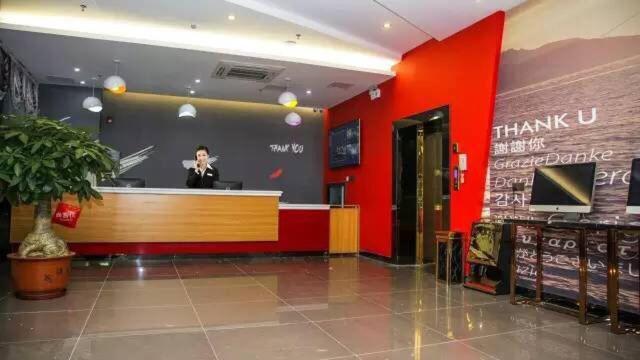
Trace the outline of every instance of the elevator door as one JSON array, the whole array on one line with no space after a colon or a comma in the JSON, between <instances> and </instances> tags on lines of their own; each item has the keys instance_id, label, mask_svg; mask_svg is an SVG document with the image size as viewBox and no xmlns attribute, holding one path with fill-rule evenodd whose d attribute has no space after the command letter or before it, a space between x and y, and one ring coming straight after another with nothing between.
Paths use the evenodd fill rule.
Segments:
<instances>
[{"instance_id":1,"label":"elevator door","mask_svg":"<svg viewBox=\"0 0 640 360\"><path fill-rule=\"evenodd\" d=\"M392 216L394 224L394 245L393 262L400 264L414 264L416 259L417 197L417 188L416 184L417 172L417 144L418 126L414 125L406 127L394 127L394 182L394 201L392 205Z\"/></svg>"},{"instance_id":2,"label":"elevator door","mask_svg":"<svg viewBox=\"0 0 640 360\"><path fill-rule=\"evenodd\" d=\"M439 132L435 133L426 133L424 139L424 180L423 205L424 227L423 236L424 251L423 262L428 263L435 262L436 240L435 235L435 231L443 229L442 214L443 210L442 199L442 178L443 174L442 163L442 133Z\"/></svg>"}]
</instances>

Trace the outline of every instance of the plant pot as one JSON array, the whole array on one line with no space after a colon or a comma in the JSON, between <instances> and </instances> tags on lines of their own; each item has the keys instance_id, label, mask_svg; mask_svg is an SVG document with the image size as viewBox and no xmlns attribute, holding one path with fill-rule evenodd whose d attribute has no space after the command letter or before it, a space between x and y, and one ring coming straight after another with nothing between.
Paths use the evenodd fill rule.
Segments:
<instances>
[{"instance_id":1,"label":"plant pot","mask_svg":"<svg viewBox=\"0 0 640 360\"><path fill-rule=\"evenodd\" d=\"M21 257L15 253L9 254L8 257L11 262L11 275L15 296L21 299L34 300L39 300L50 299L62 296L66 293L66 288L69 282L71 266L71 260L75 253L71 252L68 255L56 257Z\"/></svg>"}]
</instances>

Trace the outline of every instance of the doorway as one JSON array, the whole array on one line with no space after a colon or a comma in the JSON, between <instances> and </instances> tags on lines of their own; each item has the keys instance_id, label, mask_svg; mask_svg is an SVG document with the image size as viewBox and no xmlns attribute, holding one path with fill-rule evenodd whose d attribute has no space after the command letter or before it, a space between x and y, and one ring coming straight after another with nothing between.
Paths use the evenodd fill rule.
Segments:
<instances>
[{"instance_id":1,"label":"doorway","mask_svg":"<svg viewBox=\"0 0 640 360\"><path fill-rule=\"evenodd\" d=\"M435 262L436 242L435 232L439 230L448 230L450 217L449 154L449 106L444 106L395 121L393 125L393 177L392 230L393 238L392 261L398 264L426 264Z\"/></svg>"}]
</instances>

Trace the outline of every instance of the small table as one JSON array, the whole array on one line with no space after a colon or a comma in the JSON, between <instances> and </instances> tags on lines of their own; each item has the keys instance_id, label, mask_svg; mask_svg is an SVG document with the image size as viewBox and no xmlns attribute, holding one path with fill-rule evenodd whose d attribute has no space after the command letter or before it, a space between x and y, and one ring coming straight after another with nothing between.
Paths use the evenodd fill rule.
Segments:
<instances>
[{"instance_id":1,"label":"small table","mask_svg":"<svg viewBox=\"0 0 640 360\"><path fill-rule=\"evenodd\" d=\"M587 271L586 230L607 230L607 305L611 323L610 331L614 333L622 333L638 330L632 327L623 328L618 319L619 305L619 278L617 242L618 234L622 232L640 232L640 226L635 225L619 224L588 223L561 221L549 222L542 220L531 220L511 219L506 221L510 225L510 233L513 244L511 264L510 303L514 304L523 303L516 298L516 248L517 226L527 227L535 229L536 233L536 293L533 302L529 300L524 301L537 305L543 304L542 297L543 264L542 259L542 232L544 228L554 228L572 230L576 231L576 241L578 245L579 267L579 274L578 317L580 324L590 324L587 314Z\"/></svg>"},{"instance_id":2,"label":"small table","mask_svg":"<svg viewBox=\"0 0 640 360\"><path fill-rule=\"evenodd\" d=\"M439 271L440 267L439 244L446 244L445 282L449 285L454 281L457 282L462 282L463 274L462 264L464 263L462 256L463 256L462 245L462 236L459 232L443 231L436 231L436 272L435 270L436 280L440 279ZM457 265L459 274L453 274L457 276L452 276L451 270L453 259L453 242L457 242L459 257L459 262Z\"/></svg>"}]
</instances>

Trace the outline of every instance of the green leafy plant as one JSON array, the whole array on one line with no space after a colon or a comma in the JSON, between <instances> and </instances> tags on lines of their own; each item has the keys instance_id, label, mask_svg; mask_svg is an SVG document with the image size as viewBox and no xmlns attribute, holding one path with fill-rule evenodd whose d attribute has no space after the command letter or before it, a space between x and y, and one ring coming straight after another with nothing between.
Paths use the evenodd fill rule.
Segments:
<instances>
[{"instance_id":1,"label":"green leafy plant","mask_svg":"<svg viewBox=\"0 0 640 360\"><path fill-rule=\"evenodd\" d=\"M35 223L33 231L29 233L20 246L19 252L20 256L60 256L69 253L66 244L54 234L51 228L51 200L61 200L64 194L76 195L79 201L102 198L99 192L93 189L87 178L90 173L101 179L109 176L114 164L108 154L106 147L94 141L87 132L70 126L62 122L41 117L29 116L9 116L3 115L0 119L0 200L6 197L12 205L31 204L35 205L34 219Z\"/></svg>"}]
</instances>

